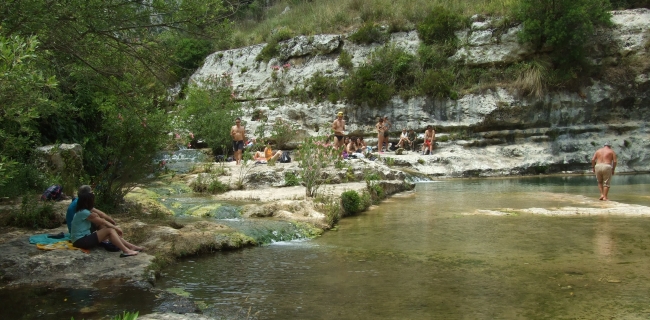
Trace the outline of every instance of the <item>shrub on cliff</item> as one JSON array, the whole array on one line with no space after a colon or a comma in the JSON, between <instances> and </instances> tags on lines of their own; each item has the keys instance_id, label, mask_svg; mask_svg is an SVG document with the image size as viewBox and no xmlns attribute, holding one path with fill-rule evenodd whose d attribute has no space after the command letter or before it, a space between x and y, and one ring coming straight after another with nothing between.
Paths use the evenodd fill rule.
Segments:
<instances>
[{"instance_id":1,"label":"shrub on cliff","mask_svg":"<svg viewBox=\"0 0 650 320\"><path fill-rule=\"evenodd\" d=\"M387 45L376 50L370 57L370 61L351 72L349 78L344 81L342 85L343 89L343 96L353 103L360 104L364 102L374 106L381 105L388 101L395 92L408 89L415 83L415 72L417 65L416 57L401 48Z\"/></svg>"},{"instance_id":2,"label":"shrub on cliff","mask_svg":"<svg viewBox=\"0 0 650 320\"><path fill-rule=\"evenodd\" d=\"M279 42L286 40L291 39L294 35L293 31L288 28L282 27L268 37L266 46L264 47L256 57L256 61L262 61L267 62L276 56L279 52Z\"/></svg>"},{"instance_id":3,"label":"shrub on cliff","mask_svg":"<svg viewBox=\"0 0 650 320\"><path fill-rule=\"evenodd\" d=\"M595 26L611 26L610 4L608 0L522 0L516 8L515 15L523 24L523 28L519 35L521 41L532 44L536 50L540 51L547 48L552 50L551 54L556 68L566 70L567 75L584 63L586 52L585 43L592 37Z\"/></svg>"},{"instance_id":4,"label":"shrub on cliff","mask_svg":"<svg viewBox=\"0 0 650 320\"><path fill-rule=\"evenodd\" d=\"M419 23L418 23L416 28L420 39L426 44L442 43L443 42L450 41L455 42L456 39L455 32L456 31L468 25L468 20L460 15L442 6L437 6Z\"/></svg>"},{"instance_id":5,"label":"shrub on cliff","mask_svg":"<svg viewBox=\"0 0 650 320\"><path fill-rule=\"evenodd\" d=\"M361 44L384 43L389 39L390 35L387 33L381 30L379 26L373 23L366 23L354 33L347 38L354 43Z\"/></svg>"}]
</instances>

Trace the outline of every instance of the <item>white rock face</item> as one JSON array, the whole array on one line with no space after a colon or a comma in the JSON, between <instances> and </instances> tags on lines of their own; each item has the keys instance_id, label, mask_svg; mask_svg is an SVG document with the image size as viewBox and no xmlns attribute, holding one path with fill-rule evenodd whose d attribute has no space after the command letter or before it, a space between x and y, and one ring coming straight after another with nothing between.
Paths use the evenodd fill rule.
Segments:
<instances>
[{"instance_id":1,"label":"white rock face","mask_svg":"<svg viewBox=\"0 0 650 320\"><path fill-rule=\"evenodd\" d=\"M643 54L645 50L644 49L650 39L650 9L642 8L641 9L625 10L612 12L612 22L614 23L614 27L612 31L613 36L619 47L620 53L623 57L629 54Z\"/></svg>"},{"instance_id":2,"label":"white rock face","mask_svg":"<svg viewBox=\"0 0 650 320\"><path fill-rule=\"evenodd\" d=\"M262 113L268 118L267 125L271 125L279 118L291 120L299 129L296 140L305 135L316 135L328 132L337 111L344 111L347 124L346 132L365 136L368 144L375 143L376 135L374 127L378 116L388 116L392 124L393 137L403 128L413 128L421 133L427 125L434 125L442 134L464 132L468 137L441 145L455 152L447 154L450 164L429 169L431 175L456 175L458 171L487 172L487 167L500 174L521 172L536 167L546 167L563 164L567 171L576 170L580 164L588 164L592 150L606 140L620 141L630 166L619 164L621 170L650 170L650 159L644 155L643 148L650 148L648 129L640 124L650 120L648 89L649 73L635 75L635 87L626 92L598 81L578 89L548 94L540 98L521 97L502 88L495 88L479 94L465 94L456 100L425 97L412 97L405 100L396 96L383 106L353 105L344 101L298 102L287 96L291 90L304 87L308 79L318 73L341 81L349 74L337 64L341 49L351 54L353 66L357 67L367 62L373 51L383 45L358 45L347 40L345 35L319 35L311 37L300 36L280 43L280 55L267 63L254 60L266 44L218 52L209 56L203 65L190 79L199 83L211 77L229 75L235 99L242 102L248 132L255 132L261 123L252 120L253 112ZM457 32L462 45L450 59L473 66L506 65L522 61L534 51L518 43L517 36L521 25L504 30L497 28L499 20L475 16L471 28ZM613 29L601 30L596 40L616 44L618 56L609 59L632 55L645 59L650 33L650 9L612 11ZM391 34L389 43L416 55L421 43L416 31ZM490 157L516 157L501 169L498 163L476 165L471 161L491 149ZM478 152L458 152L462 150L478 150Z\"/></svg>"}]
</instances>

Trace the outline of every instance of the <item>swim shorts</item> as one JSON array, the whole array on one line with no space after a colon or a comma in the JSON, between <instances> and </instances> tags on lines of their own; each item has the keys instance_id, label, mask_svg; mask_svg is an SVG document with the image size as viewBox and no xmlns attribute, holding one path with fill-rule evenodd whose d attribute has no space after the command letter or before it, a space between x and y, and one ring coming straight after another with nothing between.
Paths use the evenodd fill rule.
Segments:
<instances>
[{"instance_id":1,"label":"swim shorts","mask_svg":"<svg viewBox=\"0 0 650 320\"><path fill-rule=\"evenodd\" d=\"M233 141L233 149L234 151L243 150L244 148L244 141L242 140L238 140L240 141Z\"/></svg>"},{"instance_id":2,"label":"swim shorts","mask_svg":"<svg viewBox=\"0 0 650 320\"><path fill-rule=\"evenodd\" d=\"M431 140L425 140L424 145L429 146L431 145Z\"/></svg>"},{"instance_id":3,"label":"swim shorts","mask_svg":"<svg viewBox=\"0 0 650 320\"><path fill-rule=\"evenodd\" d=\"M595 165L595 172L598 183L603 185L605 187L610 187L610 182L612 174L612 165L603 163L599 163Z\"/></svg>"},{"instance_id":4,"label":"swim shorts","mask_svg":"<svg viewBox=\"0 0 650 320\"><path fill-rule=\"evenodd\" d=\"M74 247L85 249L90 249L98 245L99 245L99 241L97 233L94 232L90 234L76 240L73 244Z\"/></svg>"}]
</instances>

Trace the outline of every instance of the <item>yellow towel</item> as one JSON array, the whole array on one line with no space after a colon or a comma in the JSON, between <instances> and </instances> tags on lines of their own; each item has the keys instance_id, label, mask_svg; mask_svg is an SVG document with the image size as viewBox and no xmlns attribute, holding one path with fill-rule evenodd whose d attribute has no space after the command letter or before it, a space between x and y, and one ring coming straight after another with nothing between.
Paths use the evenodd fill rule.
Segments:
<instances>
[{"instance_id":1,"label":"yellow towel","mask_svg":"<svg viewBox=\"0 0 650 320\"><path fill-rule=\"evenodd\" d=\"M58 249L65 250L80 250L86 253L90 253L90 250L74 247L70 241L61 241L51 244L36 244L37 248L41 250L60 250Z\"/></svg>"}]
</instances>

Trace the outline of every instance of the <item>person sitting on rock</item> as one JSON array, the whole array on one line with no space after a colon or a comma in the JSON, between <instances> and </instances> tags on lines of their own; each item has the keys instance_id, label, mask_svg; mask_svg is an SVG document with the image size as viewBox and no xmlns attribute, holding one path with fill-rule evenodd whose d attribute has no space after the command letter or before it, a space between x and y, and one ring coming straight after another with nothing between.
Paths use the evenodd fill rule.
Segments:
<instances>
[{"instance_id":1,"label":"person sitting on rock","mask_svg":"<svg viewBox=\"0 0 650 320\"><path fill-rule=\"evenodd\" d=\"M71 231L71 224L75 214L77 211L77 206L78 198L74 198L68 207L66 215L66 222L69 234ZM106 214L102 211L94 207L91 211L96 214L101 218L109 222L114 225L116 225L116 223L110 216ZM81 196L83 194L92 193L91 186L87 185L83 185L79 187L77 197ZM98 226L93 224L91 227L91 231L97 230L104 226Z\"/></svg>"},{"instance_id":2,"label":"person sitting on rock","mask_svg":"<svg viewBox=\"0 0 650 320\"><path fill-rule=\"evenodd\" d=\"M350 141L346 147L346 150L350 158L363 158L365 157L362 152L359 151L360 148L358 144L357 139L356 137L351 137Z\"/></svg>"},{"instance_id":3,"label":"person sitting on rock","mask_svg":"<svg viewBox=\"0 0 650 320\"><path fill-rule=\"evenodd\" d=\"M271 159L275 160L279 159L282 154L282 152L283 151L279 150L274 153L273 152L270 141L269 142L268 140L267 145L264 150L264 156L266 160L266 161L270 161Z\"/></svg>"},{"instance_id":4,"label":"person sitting on rock","mask_svg":"<svg viewBox=\"0 0 650 320\"><path fill-rule=\"evenodd\" d=\"M402 132L400 135L400 139L398 143L398 147L401 148L405 148L406 145L410 145L411 142L408 137L407 129L403 127Z\"/></svg>"},{"instance_id":5,"label":"person sitting on rock","mask_svg":"<svg viewBox=\"0 0 650 320\"><path fill-rule=\"evenodd\" d=\"M95 195L91 192L80 194L77 203L77 210L71 224L71 240L74 247L85 249L90 249L98 245L105 240L109 240L123 252L119 257L125 257L137 255L144 248L131 244L122 238L123 231L112 223L100 217L97 213L93 212L94 207ZM98 231L91 232L91 223L101 227Z\"/></svg>"}]
</instances>

